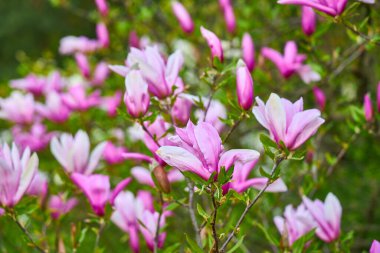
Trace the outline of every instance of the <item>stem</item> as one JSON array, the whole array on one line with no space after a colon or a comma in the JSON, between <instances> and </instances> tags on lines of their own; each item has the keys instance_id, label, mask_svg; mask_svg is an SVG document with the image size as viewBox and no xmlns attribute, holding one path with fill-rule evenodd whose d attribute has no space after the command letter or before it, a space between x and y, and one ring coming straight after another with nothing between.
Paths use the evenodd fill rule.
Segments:
<instances>
[{"instance_id":1,"label":"stem","mask_svg":"<svg viewBox=\"0 0 380 253\"><path fill-rule=\"evenodd\" d=\"M243 112L242 112L237 121L235 121L233 126L231 127L229 131L225 137L223 141L223 143L227 142L227 141L233 132L239 125L241 122L245 117L245 113Z\"/></svg>"},{"instance_id":2,"label":"stem","mask_svg":"<svg viewBox=\"0 0 380 253\"><path fill-rule=\"evenodd\" d=\"M98 248L100 240L100 237L104 229L105 225L104 219L102 218L100 218L99 223L99 227L98 232L96 237L95 246L95 251Z\"/></svg>"},{"instance_id":3,"label":"stem","mask_svg":"<svg viewBox=\"0 0 380 253\"><path fill-rule=\"evenodd\" d=\"M207 114L211 105L212 100L215 93L215 91L216 90L212 89L210 97L207 105L205 109L204 117L203 121L206 121Z\"/></svg>"},{"instance_id":4,"label":"stem","mask_svg":"<svg viewBox=\"0 0 380 253\"><path fill-rule=\"evenodd\" d=\"M186 179L189 190L189 201L188 208L190 215L190 216L195 233L196 239L196 241L199 247L202 248L202 244L199 232L200 232L200 229L197 222L194 209L194 192L193 185L189 179L187 177Z\"/></svg>"},{"instance_id":5,"label":"stem","mask_svg":"<svg viewBox=\"0 0 380 253\"><path fill-rule=\"evenodd\" d=\"M155 142L158 147L162 147L161 146L156 139L150 132L146 127L142 121L140 120L139 122L143 129L154 142Z\"/></svg>"},{"instance_id":6,"label":"stem","mask_svg":"<svg viewBox=\"0 0 380 253\"><path fill-rule=\"evenodd\" d=\"M33 239L31 235L23 225L18 221L16 216L13 210L10 210L9 214L12 219L24 234L28 239L32 246L34 248L40 252L43 253L45 253L45 250L40 247Z\"/></svg>"},{"instance_id":7,"label":"stem","mask_svg":"<svg viewBox=\"0 0 380 253\"><path fill-rule=\"evenodd\" d=\"M359 36L368 42L374 43L375 45L380 46L380 42L374 41L373 42L373 38L361 32L355 27L354 27L349 23L347 23L343 18L342 20L342 24L349 30L355 34Z\"/></svg>"},{"instance_id":8,"label":"stem","mask_svg":"<svg viewBox=\"0 0 380 253\"><path fill-rule=\"evenodd\" d=\"M214 190L211 192L211 196L214 209L213 216L211 223L212 228L212 232L214 240L214 248L216 253L219 253L219 245L217 233L216 228L217 211L218 207L215 198L214 193L215 195L215 191Z\"/></svg>"},{"instance_id":9,"label":"stem","mask_svg":"<svg viewBox=\"0 0 380 253\"><path fill-rule=\"evenodd\" d=\"M162 216L163 210L163 196L161 191L159 191L160 205L159 215L157 223L155 236L154 239L154 253L157 253L158 251L159 238L160 224Z\"/></svg>"},{"instance_id":10,"label":"stem","mask_svg":"<svg viewBox=\"0 0 380 253\"><path fill-rule=\"evenodd\" d=\"M236 231L243 221L248 212L253 206L260 198L267 188L273 183L272 179L279 165L284 159L285 158L280 157L276 158L275 162L271 171L270 177L267 182L263 189L260 190L260 191L252 201L249 205L248 204L240 217L233 230L229 235L227 239L222 246L220 252L224 252L228 244L232 239L234 236L235 231Z\"/></svg>"}]
</instances>

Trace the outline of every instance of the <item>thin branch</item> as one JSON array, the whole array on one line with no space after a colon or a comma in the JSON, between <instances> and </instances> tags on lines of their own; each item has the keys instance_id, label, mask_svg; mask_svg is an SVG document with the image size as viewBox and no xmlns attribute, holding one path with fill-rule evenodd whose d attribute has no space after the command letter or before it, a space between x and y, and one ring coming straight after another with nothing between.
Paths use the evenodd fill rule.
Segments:
<instances>
[{"instance_id":1,"label":"thin branch","mask_svg":"<svg viewBox=\"0 0 380 253\"><path fill-rule=\"evenodd\" d=\"M190 216L195 233L197 245L202 248L202 244L200 236L200 229L197 222L194 209L194 192L193 185L189 179L187 177L186 179L189 190L189 202L187 206L189 211Z\"/></svg>"},{"instance_id":2,"label":"thin branch","mask_svg":"<svg viewBox=\"0 0 380 253\"><path fill-rule=\"evenodd\" d=\"M217 211L218 207L214 196L215 192L213 190L211 193L211 197L214 209L212 221L211 220L212 233L214 240L214 248L216 253L219 253L219 242L217 233L216 228Z\"/></svg>"},{"instance_id":3,"label":"thin branch","mask_svg":"<svg viewBox=\"0 0 380 253\"><path fill-rule=\"evenodd\" d=\"M154 239L154 253L157 253L158 251L159 239L160 225L163 212L163 196L161 191L159 191L160 205L159 215L157 223L155 236Z\"/></svg>"},{"instance_id":4,"label":"thin branch","mask_svg":"<svg viewBox=\"0 0 380 253\"><path fill-rule=\"evenodd\" d=\"M150 133L150 132L146 127L142 121L139 121L139 122L142 127L144 131L145 132L146 132L151 139L155 142L158 147L162 147L161 146L154 136Z\"/></svg>"},{"instance_id":5,"label":"thin branch","mask_svg":"<svg viewBox=\"0 0 380 253\"><path fill-rule=\"evenodd\" d=\"M98 248L100 240L100 238L105 226L105 223L103 218L100 218L99 223L99 227L98 232L96 237L95 246L95 252L97 248Z\"/></svg>"},{"instance_id":6,"label":"thin branch","mask_svg":"<svg viewBox=\"0 0 380 253\"><path fill-rule=\"evenodd\" d=\"M263 189L260 190L260 191L253 200L245 209L240 217L233 230L229 235L227 239L222 246L220 250L220 252L225 252L225 250L228 244L232 239L233 238L236 231L239 227L243 221L248 212L260 198L267 188L273 183L272 179L279 165L283 160L283 158L277 158L273 167L270 176L270 177L267 182Z\"/></svg>"},{"instance_id":7,"label":"thin branch","mask_svg":"<svg viewBox=\"0 0 380 253\"><path fill-rule=\"evenodd\" d=\"M361 32L355 27L350 24L351 23L346 22L346 20L342 19L342 24L349 30L355 34L359 36L368 42L373 43L378 46L380 46L380 42L376 41L373 41L373 38Z\"/></svg>"},{"instance_id":8,"label":"thin branch","mask_svg":"<svg viewBox=\"0 0 380 253\"><path fill-rule=\"evenodd\" d=\"M211 105L212 100L214 95L216 91L213 89L212 89L210 97L207 105L205 109L204 116L203 122L204 121L206 121L207 114Z\"/></svg>"},{"instance_id":9,"label":"thin branch","mask_svg":"<svg viewBox=\"0 0 380 253\"><path fill-rule=\"evenodd\" d=\"M223 141L223 143L227 142L227 141L233 132L239 125L245 117L245 113L243 112L242 112L237 121L235 121L233 126L231 127L229 131L226 135Z\"/></svg>"}]
</instances>

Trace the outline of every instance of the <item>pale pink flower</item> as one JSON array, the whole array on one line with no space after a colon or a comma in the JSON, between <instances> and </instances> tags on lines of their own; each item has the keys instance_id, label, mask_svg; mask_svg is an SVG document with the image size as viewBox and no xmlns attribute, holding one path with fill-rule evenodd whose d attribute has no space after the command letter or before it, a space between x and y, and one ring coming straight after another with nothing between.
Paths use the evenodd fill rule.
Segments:
<instances>
[{"instance_id":1,"label":"pale pink flower","mask_svg":"<svg viewBox=\"0 0 380 253\"><path fill-rule=\"evenodd\" d=\"M29 147L31 151L38 151L42 150L47 147L51 139L55 134L52 132L48 132L44 124L39 123L35 123L27 130L21 126L17 125L12 128L12 133L15 143L24 150Z\"/></svg>"},{"instance_id":2,"label":"pale pink flower","mask_svg":"<svg viewBox=\"0 0 380 253\"><path fill-rule=\"evenodd\" d=\"M221 42L219 38L212 32L206 29L202 26L201 27L201 33L203 37L204 38L205 38L211 51L212 60L214 60L214 58L218 58L220 62L223 62L224 59L223 54L223 50Z\"/></svg>"},{"instance_id":3,"label":"pale pink flower","mask_svg":"<svg viewBox=\"0 0 380 253\"><path fill-rule=\"evenodd\" d=\"M61 123L66 121L69 117L71 112L70 110L63 101L62 95L61 94L54 91L52 91L48 93L46 97L45 104L37 103L36 104L36 111L43 117L47 119L56 123Z\"/></svg>"},{"instance_id":4,"label":"pale pink flower","mask_svg":"<svg viewBox=\"0 0 380 253\"><path fill-rule=\"evenodd\" d=\"M93 52L99 49L99 44L97 40L92 40L84 36L77 37L73 36L67 36L63 38L62 38L60 42L59 51L63 55L79 53L88 53Z\"/></svg>"},{"instance_id":5,"label":"pale pink flower","mask_svg":"<svg viewBox=\"0 0 380 253\"><path fill-rule=\"evenodd\" d=\"M296 5L307 6L317 10L325 13L331 16L338 16L343 13L347 3L347 0L336 0L332 1L318 0L279 0L278 3L281 4L292 4Z\"/></svg>"},{"instance_id":6,"label":"pale pink flower","mask_svg":"<svg viewBox=\"0 0 380 253\"><path fill-rule=\"evenodd\" d=\"M380 253L380 242L376 240L374 240L371 246L369 253Z\"/></svg>"},{"instance_id":7,"label":"pale pink flower","mask_svg":"<svg viewBox=\"0 0 380 253\"><path fill-rule=\"evenodd\" d=\"M109 37L109 35L107 27L104 22L101 22L97 24L96 29L97 38L99 43L103 48L107 48L108 47L110 42Z\"/></svg>"},{"instance_id":8,"label":"pale pink flower","mask_svg":"<svg viewBox=\"0 0 380 253\"><path fill-rule=\"evenodd\" d=\"M141 117L145 115L148 109L150 103L150 99L148 91L148 84L143 78L142 73L138 70L130 70L125 79L125 83L126 91L124 95L124 102L127 108L128 112L132 117L137 118Z\"/></svg>"},{"instance_id":9,"label":"pale pink flower","mask_svg":"<svg viewBox=\"0 0 380 253\"><path fill-rule=\"evenodd\" d=\"M55 195L51 196L48 205L49 210L51 214L52 219L58 219L63 215L67 214L69 212L76 206L78 202L76 198L72 198L65 200L61 194L59 195Z\"/></svg>"},{"instance_id":10,"label":"pale pink flower","mask_svg":"<svg viewBox=\"0 0 380 253\"><path fill-rule=\"evenodd\" d=\"M171 4L172 10L178 21L183 31L187 33L192 33L194 29L194 24L192 19L190 15L186 9L181 3L177 1L173 1Z\"/></svg>"},{"instance_id":11,"label":"pale pink flower","mask_svg":"<svg viewBox=\"0 0 380 253\"><path fill-rule=\"evenodd\" d=\"M243 60L239 60L237 65L236 72L236 88L238 100L238 102L240 106L243 110L248 110L252 107L253 103L254 92L253 87L254 85L252 77L249 70Z\"/></svg>"},{"instance_id":12,"label":"pale pink flower","mask_svg":"<svg viewBox=\"0 0 380 253\"><path fill-rule=\"evenodd\" d=\"M35 103L33 95L29 93L24 95L18 91L13 91L8 98L0 98L0 118L6 119L15 123L22 124L28 124L33 122L35 117Z\"/></svg>"},{"instance_id":13,"label":"pale pink flower","mask_svg":"<svg viewBox=\"0 0 380 253\"><path fill-rule=\"evenodd\" d=\"M66 106L67 106L72 110L81 111L85 111L92 107L99 105L101 99L100 95L100 91L95 91L92 93L88 95L86 94L86 90L84 86L80 84L78 84L70 87L68 92L62 95L62 100Z\"/></svg>"},{"instance_id":14,"label":"pale pink flower","mask_svg":"<svg viewBox=\"0 0 380 253\"><path fill-rule=\"evenodd\" d=\"M102 97L100 103L100 108L101 108L107 112L109 117L115 117L117 113L117 109L121 103L122 97L122 92L117 90L113 96L110 96Z\"/></svg>"},{"instance_id":15,"label":"pale pink flower","mask_svg":"<svg viewBox=\"0 0 380 253\"><path fill-rule=\"evenodd\" d=\"M151 172L147 169L143 167L139 166L138 166L131 168L131 173L132 175L139 183L151 186L151 187L155 187L155 184L152 177ZM184 177L180 171L176 169L171 169L167 174L168 179L170 183L174 183L176 182L183 181Z\"/></svg>"}]
</instances>

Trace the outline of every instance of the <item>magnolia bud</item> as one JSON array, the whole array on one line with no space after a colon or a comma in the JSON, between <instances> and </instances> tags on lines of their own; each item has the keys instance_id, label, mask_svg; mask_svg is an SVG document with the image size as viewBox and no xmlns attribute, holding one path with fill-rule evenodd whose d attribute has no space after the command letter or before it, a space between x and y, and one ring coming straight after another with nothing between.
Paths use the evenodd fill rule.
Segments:
<instances>
[{"instance_id":1,"label":"magnolia bud","mask_svg":"<svg viewBox=\"0 0 380 253\"><path fill-rule=\"evenodd\" d=\"M365 117L368 122L371 121L372 121L373 117L373 110L371 100L369 94L366 94L364 97L364 109Z\"/></svg>"},{"instance_id":2,"label":"magnolia bud","mask_svg":"<svg viewBox=\"0 0 380 253\"><path fill-rule=\"evenodd\" d=\"M243 59L247 66L250 72L251 71L252 72L255 66L255 53L254 44L251 36L247 33L245 33L242 40L242 55Z\"/></svg>"},{"instance_id":3,"label":"magnolia bud","mask_svg":"<svg viewBox=\"0 0 380 253\"><path fill-rule=\"evenodd\" d=\"M170 193L171 189L170 183L166 172L162 166L158 166L154 168L152 172L154 180L156 185L162 192L166 193Z\"/></svg>"},{"instance_id":4,"label":"magnolia bud","mask_svg":"<svg viewBox=\"0 0 380 253\"><path fill-rule=\"evenodd\" d=\"M194 26L193 21L190 15L184 6L180 3L176 1L173 1L172 4L172 8L173 12L177 19L183 31L187 33L192 33L194 29Z\"/></svg>"},{"instance_id":5,"label":"magnolia bud","mask_svg":"<svg viewBox=\"0 0 380 253\"><path fill-rule=\"evenodd\" d=\"M252 107L253 103L253 98L254 94L253 87L253 80L249 71L243 60L239 60L237 66L236 73L237 95L239 104L241 108L245 110L249 110Z\"/></svg>"},{"instance_id":6,"label":"magnolia bud","mask_svg":"<svg viewBox=\"0 0 380 253\"><path fill-rule=\"evenodd\" d=\"M316 27L316 14L312 8L307 6L302 6L302 27L303 31L307 36L311 36L315 31Z\"/></svg>"},{"instance_id":7,"label":"magnolia bud","mask_svg":"<svg viewBox=\"0 0 380 253\"><path fill-rule=\"evenodd\" d=\"M208 44L211 51L212 59L217 58L221 61L219 62L223 62L223 51L221 42L219 38L212 32L206 29L202 26L200 27L202 36L206 39L206 40Z\"/></svg>"}]
</instances>

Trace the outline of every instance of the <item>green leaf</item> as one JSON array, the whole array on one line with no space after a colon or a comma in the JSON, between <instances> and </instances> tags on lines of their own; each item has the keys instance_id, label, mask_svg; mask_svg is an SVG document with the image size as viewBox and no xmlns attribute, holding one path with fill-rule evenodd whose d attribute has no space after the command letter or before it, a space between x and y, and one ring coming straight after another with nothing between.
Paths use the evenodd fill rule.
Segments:
<instances>
[{"instance_id":1,"label":"green leaf","mask_svg":"<svg viewBox=\"0 0 380 253\"><path fill-rule=\"evenodd\" d=\"M310 231L296 240L292 245L293 253L302 253L304 250L306 242L307 243L314 237L315 233L315 229L314 229Z\"/></svg>"},{"instance_id":2,"label":"green leaf","mask_svg":"<svg viewBox=\"0 0 380 253\"><path fill-rule=\"evenodd\" d=\"M168 247L164 250L163 249L162 253L169 253L178 252L178 249L181 245L181 243L176 243Z\"/></svg>"},{"instance_id":3,"label":"green leaf","mask_svg":"<svg viewBox=\"0 0 380 253\"><path fill-rule=\"evenodd\" d=\"M80 236L78 242L78 246L77 244L78 248L82 243L84 240L86 236L88 231L88 227L85 227L85 228L81 230Z\"/></svg>"},{"instance_id":4,"label":"green leaf","mask_svg":"<svg viewBox=\"0 0 380 253\"><path fill-rule=\"evenodd\" d=\"M183 174L188 178L194 183L195 183L198 188L202 188L203 185L206 185L206 183L202 178L195 174L191 172L187 171L183 171Z\"/></svg>"},{"instance_id":5,"label":"green leaf","mask_svg":"<svg viewBox=\"0 0 380 253\"><path fill-rule=\"evenodd\" d=\"M258 227L264 234L265 238L272 244L276 246L279 246L279 241L274 237L270 234L269 233L268 231L264 226L257 222L253 222L253 225Z\"/></svg>"},{"instance_id":6,"label":"green leaf","mask_svg":"<svg viewBox=\"0 0 380 253\"><path fill-rule=\"evenodd\" d=\"M172 211L179 207L180 205L180 204L176 202L173 202L169 204L165 209L165 210Z\"/></svg>"},{"instance_id":7,"label":"green leaf","mask_svg":"<svg viewBox=\"0 0 380 253\"><path fill-rule=\"evenodd\" d=\"M198 202L197 204L197 208L198 214L202 216L206 221L210 218L209 214L207 214L207 213Z\"/></svg>"},{"instance_id":8,"label":"green leaf","mask_svg":"<svg viewBox=\"0 0 380 253\"><path fill-rule=\"evenodd\" d=\"M269 178L272 176L270 174L263 169L263 167L260 167L259 172L260 170L260 175L264 176L265 177Z\"/></svg>"},{"instance_id":9,"label":"green leaf","mask_svg":"<svg viewBox=\"0 0 380 253\"><path fill-rule=\"evenodd\" d=\"M278 146L275 141L274 142L271 138L264 134L260 134L260 140L264 147L264 148L267 147L271 147L277 149L278 149Z\"/></svg>"},{"instance_id":10,"label":"green leaf","mask_svg":"<svg viewBox=\"0 0 380 253\"><path fill-rule=\"evenodd\" d=\"M228 253L232 253L239 249L242 244L245 237L245 235L243 235L235 244L229 251L226 252Z\"/></svg>"},{"instance_id":11,"label":"green leaf","mask_svg":"<svg viewBox=\"0 0 380 253\"><path fill-rule=\"evenodd\" d=\"M193 252L198 253L202 253L204 252L203 249L202 249L197 245L195 241L190 238L189 238L187 234L185 234L186 239L189 246L192 251Z\"/></svg>"}]
</instances>

